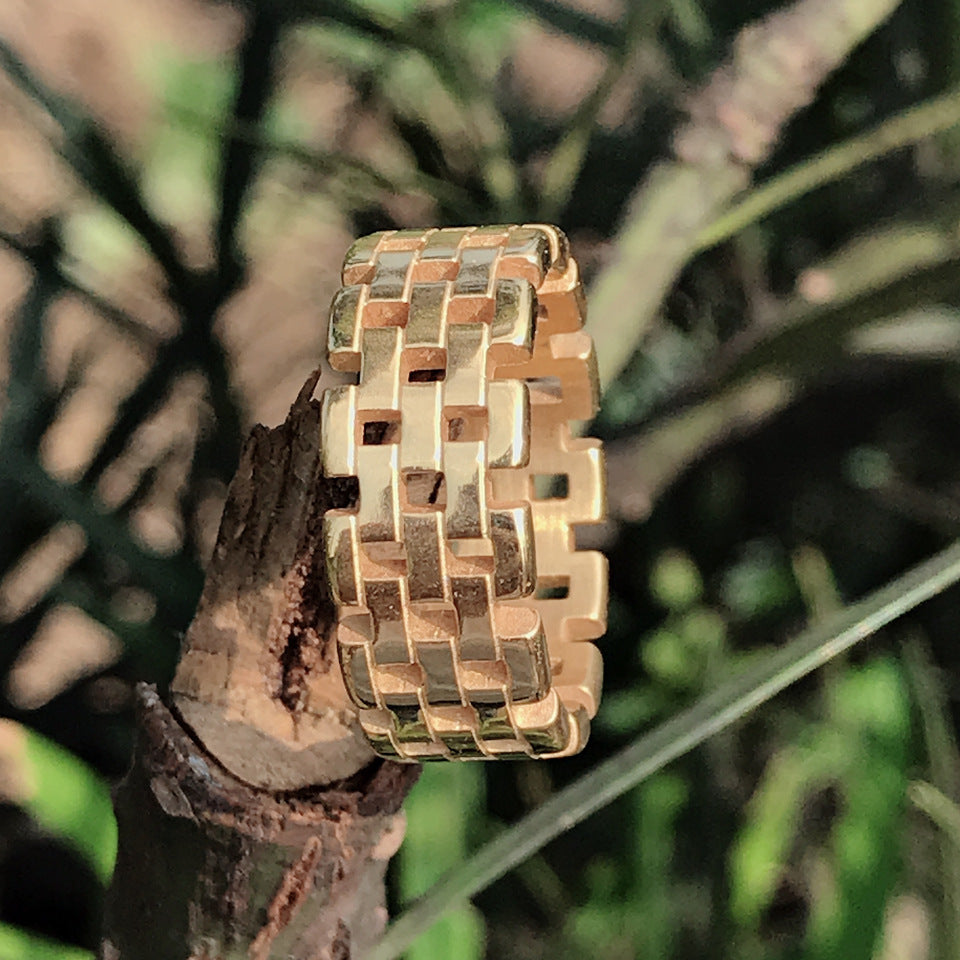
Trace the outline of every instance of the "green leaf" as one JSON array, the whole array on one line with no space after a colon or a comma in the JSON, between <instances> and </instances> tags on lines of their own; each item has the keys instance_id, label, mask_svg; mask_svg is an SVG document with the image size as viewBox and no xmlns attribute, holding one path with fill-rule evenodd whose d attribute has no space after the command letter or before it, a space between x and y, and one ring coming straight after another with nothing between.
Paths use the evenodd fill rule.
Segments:
<instances>
[{"instance_id":1,"label":"green leaf","mask_svg":"<svg viewBox=\"0 0 960 960\"><path fill-rule=\"evenodd\" d=\"M0 760L4 773L3 784L6 800L17 804L32 816L41 828L66 840L82 854L105 886L112 875L117 849L117 829L107 785L94 771L68 751L32 730L11 720L0 720Z\"/></svg>"},{"instance_id":2,"label":"green leaf","mask_svg":"<svg viewBox=\"0 0 960 960\"><path fill-rule=\"evenodd\" d=\"M770 907L790 849L794 841L804 801L809 794L825 786L838 776L849 759L850 750L844 740L834 735L824 738L820 727L814 745L796 746L783 749L767 764L763 780L750 802L745 823L731 849L729 857L730 913L735 922L742 927L754 928L758 925L764 912Z\"/></svg>"},{"instance_id":3,"label":"green leaf","mask_svg":"<svg viewBox=\"0 0 960 960\"><path fill-rule=\"evenodd\" d=\"M900 875L900 848L892 839L898 836L907 785L906 770L910 730L908 697L899 665L888 656L846 673L830 690L830 715L837 728L848 732L849 742L856 745L854 756L842 779L843 806L831 836L828 863L833 877L832 888L815 897L808 927L806 956L813 960L871 960L881 935L887 902Z\"/></svg>"},{"instance_id":4,"label":"green leaf","mask_svg":"<svg viewBox=\"0 0 960 960\"><path fill-rule=\"evenodd\" d=\"M817 625L784 646L757 659L751 669L731 679L659 727L640 738L556 794L530 814L506 830L454 870L448 873L388 928L380 942L367 955L364 960L393 960L452 907L459 905L501 877L551 841L718 732L731 726L782 690L871 635L875 631L960 580L960 542L957 542L825 623Z\"/></svg>"},{"instance_id":5,"label":"green leaf","mask_svg":"<svg viewBox=\"0 0 960 960\"><path fill-rule=\"evenodd\" d=\"M446 871L461 862L468 854L470 837L479 822L482 798L482 771L478 765L427 765L405 804L407 822L405 838L398 857L398 892L405 901L420 895ZM407 951L407 960L433 960L440 957L455 957L459 960L480 960L484 954L484 925L482 917L476 909L468 905L446 915L442 921L423 934Z\"/></svg>"},{"instance_id":6,"label":"green leaf","mask_svg":"<svg viewBox=\"0 0 960 960\"><path fill-rule=\"evenodd\" d=\"M96 960L93 953L78 947L56 942L6 923L0 923L0 956L5 960Z\"/></svg>"},{"instance_id":7,"label":"green leaf","mask_svg":"<svg viewBox=\"0 0 960 960\"><path fill-rule=\"evenodd\" d=\"M677 775L665 772L650 779L637 793L636 877L625 905L632 924L637 956L665 959L673 955L673 947L679 926L675 913L677 900L672 897L669 887L674 871L673 861L676 853L678 833L677 821L687 804L689 791L686 781Z\"/></svg>"},{"instance_id":8,"label":"green leaf","mask_svg":"<svg viewBox=\"0 0 960 960\"><path fill-rule=\"evenodd\" d=\"M703 50L707 48L712 39L712 31L709 21L698 0L669 0L670 18L675 28L687 45L698 50Z\"/></svg>"},{"instance_id":9,"label":"green leaf","mask_svg":"<svg viewBox=\"0 0 960 960\"><path fill-rule=\"evenodd\" d=\"M882 927L887 899L893 890L899 873L899 848L890 838L896 836L903 807L907 750L910 735L909 708L898 664L890 658L882 658L834 677L828 685L826 719L803 729L798 742L780 751L767 766L764 777L747 810L745 823L730 853L730 913L737 924L755 931L772 905L777 886L787 870L790 851L796 847L804 807L810 796L832 784L841 796L841 812L831 830L828 848L820 855L827 881L812 886L811 917L807 934L809 958L858 957L869 960Z\"/></svg>"},{"instance_id":10,"label":"green leaf","mask_svg":"<svg viewBox=\"0 0 960 960\"><path fill-rule=\"evenodd\" d=\"M158 45L150 69L150 84L161 92L162 106L143 146L143 171L141 177L144 193L158 211L169 219L192 222L215 223L217 216L215 205L225 119L228 115L235 80L233 65L221 57L187 57L182 49L167 49Z\"/></svg>"},{"instance_id":11,"label":"green leaf","mask_svg":"<svg viewBox=\"0 0 960 960\"><path fill-rule=\"evenodd\" d=\"M621 735L634 732L663 712L668 702L667 692L659 685L648 685L605 693L597 716L594 721L598 729L616 735Z\"/></svg>"},{"instance_id":12,"label":"green leaf","mask_svg":"<svg viewBox=\"0 0 960 960\"><path fill-rule=\"evenodd\" d=\"M722 650L726 635L726 622L716 611L706 607L697 607L680 615L672 614L663 625L642 638L640 649L641 661L649 674L658 683L680 690L699 691L718 651Z\"/></svg>"},{"instance_id":13,"label":"green leaf","mask_svg":"<svg viewBox=\"0 0 960 960\"><path fill-rule=\"evenodd\" d=\"M741 558L726 571L721 588L721 592L724 602L736 616L744 620L759 618L781 610L799 597L794 575L774 544L763 539L747 544Z\"/></svg>"},{"instance_id":14,"label":"green leaf","mask_svg":"<svg viewBox=\"0 0 960 960\"><path fill-rule=\"evenodd\" d=\"M653 597L660 605L670 610L684 610L690 607L700 599L703 591L703 583L696 565L687 553L675 549L663 551L656 559L650 574L650 590Z\"/></svg>"}]
</instances>

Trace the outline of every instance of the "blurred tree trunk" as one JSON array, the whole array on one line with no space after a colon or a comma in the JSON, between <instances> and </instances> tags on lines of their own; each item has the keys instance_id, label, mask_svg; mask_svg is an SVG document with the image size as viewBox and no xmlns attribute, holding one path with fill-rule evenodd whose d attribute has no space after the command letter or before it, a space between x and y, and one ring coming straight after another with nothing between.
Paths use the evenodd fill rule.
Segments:
<instances>
[{"instance_id":1,"label":"blurred tree trunk","mask_svg":"<svg viewBox=\"0 0 960 960\"><path fill-rule=\"evenodd\" d=\"M594 333L602 386L608 387L623 370L644 337L652 332L664 299L684 267L698 251L701 238L737 195L749 187L754 171L768 159L789 121L812 101L821 85L899 5L901 0L798 0L743 28L733 42L730 57L686 103L687 118L675 131L670 154L652 167L630 199L625 216L603 268L590 288L590 329Z\"/></svg>"},{"instance_id":2,"label":"blurred tree trunk","mask_svg":"<svg viewBox=\"0 0 960 960\"><path fill-rule=\"evenodd\" d=\"M304 387L283 426L254 429L229 492L201 603L184 641L180 664L167 702L150 686L139 689L138 741L132 768L115 795L121 848L108 904L101 954L104 960L268 960L338 960L363 953L379 936L386 922L384 878L387 863L403 837L402 802L420 767L378 761L357 731L336 664L335 646L329 635L335 619L324 581L320 522L326 509L350 501L350 486L318 474L319 404L312 397L316 375Z\"/></svg>"}]
</instances>

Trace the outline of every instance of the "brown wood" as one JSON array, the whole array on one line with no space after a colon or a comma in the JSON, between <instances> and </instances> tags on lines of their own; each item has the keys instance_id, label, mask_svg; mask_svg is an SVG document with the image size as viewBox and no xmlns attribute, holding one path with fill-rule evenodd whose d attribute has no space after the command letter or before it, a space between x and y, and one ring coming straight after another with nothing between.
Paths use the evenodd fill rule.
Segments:
<instances>
[{"instance_id":1,"label":"brown wood","mask_svg":"<svg viewBox=\"0 0 960 960\"><path fill-rule=\"evenodd\" d=\"M120 840L118 862L108 901L101 955L105 960L347 960L375 944L386 922L384 874L403 834L402 802L420 767L377 760L361 733L340 676L332 632L336 617L326 588L321 530L324 511L349 503L354 494L349 481L325 479L319 472L319 403L312 397L319 375L308 379L284 424L274 429L254 428L230 487L216 546L197 613L185 637L169 704L150 686L139 689L138 742L132 767L115 797Z\"/></svg>"},{"instance_id":2,"label":"brown wood","mask_svg":"<svg viewBox=\"0 0 960 960\"><path fill-rule=\"evenodd\" d=\"M402 799L420 771L418 766L375 761L346 782L284 794L273 794L245 785L222 768L191 737L152 687L141 686L140 690L139 740L132 768L117 792L116 805L121 842L101 954L104 960L266 960L275 956L291 960L341 960L360 955L376 942L386 922L383 874L403 835Z\"/></svg>"},{"instance_id":3,"label":"brown wood","mask_svg":"<svg viewBox=\"0 0 960 960\"><path fill-rule=\"evenodd\" d=\"M183 719L217 760L241 780L268 789L292 789L349 777L375 756L361 732L338 670L332 629L336 615L326 585L321 530L325 510L351 502L355 481L323 478L319 472L320 406L312 396L319 376L315 374L306 383L284 423L275 429L256 427L247 443L228 494L218 538L197 613L188 630L172 688L172 701Z\"/></svg>"}]
</instances>

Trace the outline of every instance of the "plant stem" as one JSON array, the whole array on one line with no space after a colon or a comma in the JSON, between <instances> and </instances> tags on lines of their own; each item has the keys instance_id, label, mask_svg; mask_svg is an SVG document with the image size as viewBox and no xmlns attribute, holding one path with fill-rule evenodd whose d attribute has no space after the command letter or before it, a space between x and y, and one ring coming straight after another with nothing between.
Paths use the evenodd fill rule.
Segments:
<instances>
[{"instance_id":1,"label":"plant stem","mask_svg":"<svg viewBox=\"0 0 960 960\"><path fill-rule=\"evenodd\" d=\"M700 251L715 245L815 189L839 178L861 166L894 151L911 145L960 124L960 87L948 93L915 106L897 114L861 136L839 143L799 163L747 193L742 200L733 204L697 236L696 250Z\"/></svg>"},{"instance_id":2,"label":"plant stem","mask_svg":"<svg viewBox=\"0 0 960 960\"><path fill-rule=\"evenodd\" d=\"M688 260L700 249L702 233L749 183L751 171L768 157L784 125L813 99L820 84L898 6L897 0L801 0L744 29L738 36L731 61L720 68L689 103L690 120L676 133L672 158L654 167L632 199L607 265L594 282L590 297L590 328L595 340L601 382L607 386L623 369L655 321L664 298Z\"/></svg>"}]
</instances>

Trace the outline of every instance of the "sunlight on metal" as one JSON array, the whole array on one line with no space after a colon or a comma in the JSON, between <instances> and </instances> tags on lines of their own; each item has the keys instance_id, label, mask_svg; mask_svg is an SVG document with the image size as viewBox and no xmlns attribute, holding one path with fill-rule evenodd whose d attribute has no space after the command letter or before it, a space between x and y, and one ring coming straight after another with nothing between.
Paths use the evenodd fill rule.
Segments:
<instances>
[{"instance_id":1,"label":"sunlight on metal","mask_svg":"<svg viewBox=\"0 0 960 960\"><path fill-rule=\"evenodd\" d=\"M384 937L362 960L390 960L399 956L450 908L471 898L553 840L675 760L739 720L783 690L933 596L960 581L960 540L828 621L809 630L685 710L631 744L558 793L518 823L508 828L461 866L445 876L386 930Z\"/></svg>"}]
</instances>

